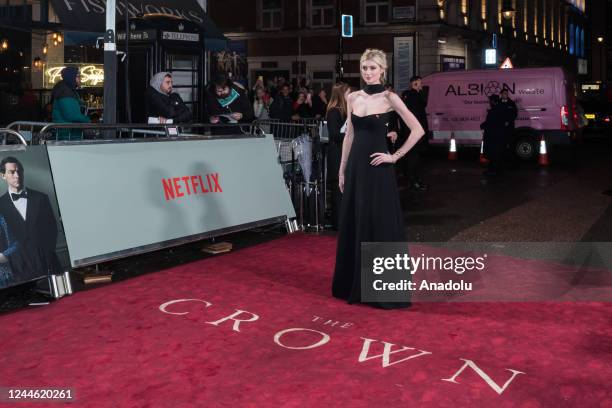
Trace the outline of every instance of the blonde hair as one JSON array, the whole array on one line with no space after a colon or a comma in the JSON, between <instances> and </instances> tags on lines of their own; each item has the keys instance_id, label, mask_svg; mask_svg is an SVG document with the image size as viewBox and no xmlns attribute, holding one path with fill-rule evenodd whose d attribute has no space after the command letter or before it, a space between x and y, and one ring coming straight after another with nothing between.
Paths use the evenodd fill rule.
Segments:
<instances>
[{"instance_id":1,"label":"blonde hair","mask_svg":"<svg viewBox=\"0 0 612 408\"><path fill-rule=\"evenodd\" d=\"M381 67L383 71L380 78L381 84L384 84L386 80L386 74L388 66L387 63L387 58L385 52L381 50L377 49L366 49L362 55L360 59L360 67L366 61L372 61Z\"/></svg>"},{"instance_id":2,"label":"blonde hair","mask_svg":"<svg viewBox=\"0 0 612 408\"><path fill-rule=\"evenodd\" d=\"M348 88L348 84L344 83L339 83L334 85L332 89L330 100L327 106L326 113L335 108L339 109L343 117L347 116L346 115L347 109L347 105L345 95L346 91Z\"/></svg>"}]
</instances>

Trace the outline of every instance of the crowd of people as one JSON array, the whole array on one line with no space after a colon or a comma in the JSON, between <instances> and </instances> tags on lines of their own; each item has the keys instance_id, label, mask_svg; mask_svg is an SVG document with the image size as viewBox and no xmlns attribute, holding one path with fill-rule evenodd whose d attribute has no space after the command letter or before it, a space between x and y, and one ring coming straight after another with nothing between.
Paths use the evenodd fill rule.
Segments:
<instances>
[{"instance_id":1,"label":"crowd of people","mask_svg":"<svg viewBox=\"0 0 612 408\"><path fill-rule=\"evenodd\" d=\"M290 122L303 119L326 120L328 124L329 144L328 164L332 171L332 185L337 184L333 174L338 166L347 111L346 102L348 95L355 90L345 83L339 82L332 89L330 96L324 87L312 87L307 79L289 81L280 75L265 82L263 77L259 76L251 89L246 89L242 84L235 82L227 75L215 75L206 88L205 115L204 122L215 124L237 125L212 128L212 133L217 134L241 133L238 125L259 120L275 119L281 122ZM504 159L517 115L516 104L509 98L507 88L490 98L490 107L483 125L484 153L490 164L486 175L497 176L503 169ZM179 94L173 90L173 81L171 72L159 72L152 77L144 97L148 123L189 123L195 119ZM419 141L398 167L400 172L409 179L409 188L424 191L429 187L421 178L420 156L427 145L428 126L426 108L426 99L423 94L421 77L415 76L410 79L410 88L401 91L401 99L405 105L415 116L427 135ZM77 91L81 76L76 68L68 67L61 72L62 80L55 85L52 94L52 122L65 123L89 123L89 118L82 113L83 104ZM396 114L390 116L388 139L390 151L403 144L411 133ZM77 139L82 137L82 131L74 130L60 132L57 139ZM339 192L333 191L332 211L335 215ZM391 84L385 84L385 91L396 93Z\"/></svg>"}]
</instances>

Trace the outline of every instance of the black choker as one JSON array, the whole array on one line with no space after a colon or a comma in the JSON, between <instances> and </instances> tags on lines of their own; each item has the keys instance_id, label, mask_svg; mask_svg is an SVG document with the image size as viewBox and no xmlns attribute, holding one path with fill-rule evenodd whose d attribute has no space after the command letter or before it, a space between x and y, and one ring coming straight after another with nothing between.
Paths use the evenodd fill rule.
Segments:
<instances>
[{"instance_id":1,"label":"black choker","mask_svg":"<svg viewBox=\"0 0 612 408\"><path fill-rule=\"evenodd\" d=\"M385 89L383 85L381 84L374 84L370 85L366 85L363 89L366 94L370 95L380 93L384 91Z\"/></svg>"}]
</instances>

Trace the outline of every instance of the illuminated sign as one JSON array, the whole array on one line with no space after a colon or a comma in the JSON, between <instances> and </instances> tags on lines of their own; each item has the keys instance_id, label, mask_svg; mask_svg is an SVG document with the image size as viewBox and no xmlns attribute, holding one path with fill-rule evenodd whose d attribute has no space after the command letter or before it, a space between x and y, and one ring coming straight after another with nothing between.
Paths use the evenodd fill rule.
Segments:
<instances>
[{"instance_id":1,"label":"illuminated sign","mask_svg":"<svg viewBox=\"0 0 612 408\"><path fill-rule=\"evenodd\" d=\"M503 69L512 69L514 68L512 63L509 57L507 57L501 65L500 68Z\"/></svg>"},{"instance_id":2,"label":"illuminated sign","mask_svg":"<svg viewBox=\"0 0 612 408\"><path fill-rule=\"evenodd\" d=\"M465 70L465 57L460 56L441 55L441 70L444 72L450 71Z\"/></svg>"},{"instance_id":3,"label":"illuminated sign","mask_svg":"<svg viewBox=\"0 0 612 408\"><path fill-rule=\"evenodd\" d=\"M600 85L598 84L583 84L582 83L581 88L583 91L593 90L597 91L600 90Z\"/></svg>"},{"instance_id":4,"label":"illuminated sign","mask_svg":"<svg viewBox=\"0 0 612 408\"><path fill-rule=\"evenodd\" d=\"M163 31L162 34L162 39L166 40L183 41L189 41L198 42L200 38L198 33L193 33L171 32Z\"/></svg>"},{"instance_id":5,"label":"illuminated sign","mask_svg":"<svg viewBox=\"0 0 612 408\"><path fill-rule=\"evenodd\" d=\"M353 37L353 16L351 15L344 15L344 13L341 17L342 28L341 26L342 37L349 38Z\"/></svg>"},{"instance_id":6,"label":"illuminated sign","mask_svg":"<svg viewBox=\"0 0 612 408\"><path fill-rule=\"evenodd\" d=\"M491 48L493 49L486 49L485 52L485 64L488 65L495 65L497 62L497 54L496 49Z\"/></svg>"},{"instance_id":7,"label":"illuminated sign","mask_svg":"<svg viewBox=\"0 0 612 408\"><path fill-rule=\"evenodd\" d=\"M44 71L44 76L43 83L44 87L49 89L62 79L61 72L65 67L70 66L79 68L81 79L81 87L99 87L103 86L104 80L104 75L103 64L66 64L64 65L48 66Z\"/></svg>"},{"instance_id":8,"label":"illuminated sign","mask_svg":"<svg viewBox=\"0 0 612 408\"><path fill-rule=\"evenodd\" d=\"M155 30L142 30L140 31L130 31L130 40L135 41L144 41L152 39L156 39L157 35ZM117 35L117 40L124 41L126 37L126 32L119 32Z\"/></svg>"},{"instance_id":9,"label":"illuminated sign","mask_svg":"<svg viewBox=\"0 0 612 408\"><path fill-rule=\"evenodd\" d=\"M578 74L580 75L584 75L588 74L588 60L580 58L578 58L577 61L577 66Z\"/></svg>"}]
</instances>

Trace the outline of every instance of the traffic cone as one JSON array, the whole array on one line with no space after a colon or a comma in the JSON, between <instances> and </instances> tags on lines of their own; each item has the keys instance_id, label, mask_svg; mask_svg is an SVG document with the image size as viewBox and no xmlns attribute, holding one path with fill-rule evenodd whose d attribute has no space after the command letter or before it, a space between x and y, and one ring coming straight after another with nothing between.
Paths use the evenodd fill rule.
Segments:
<instances>
[{"instance_id":1,"label":"traffic cone","mask_svg":"<svg viewBox=\"0 0 612 408\"><path fill-rule=\"evenodd\" d=\"M480 152L479 163L485 165L489 163L489 161L484 155L484 141L481 141L481 147Z\"/></svg>"},{"instance_id":2,"label":"traffic cone","mask_svg":"<svg viewBox=\"0 0 612 408\"><path fill-rule=\"evenodd\" d=\"M457 160L457 149L456 142L454 136L454 132L451 132L451 137L449 146L448 159L448 160L452 161Z\"/></svg>"},{"instance_id":3,"label":"traffic cone","mask_svg":"<svg viewBox=\"0 0 612 408\"><path fill-rule=\"evenodd\" d=\"M543 166L547 166L549 165L549 161L547 151L546 142L543 134L541 137L539 153L539 158L538 163Z\"/></svg>"}]
</instances>

